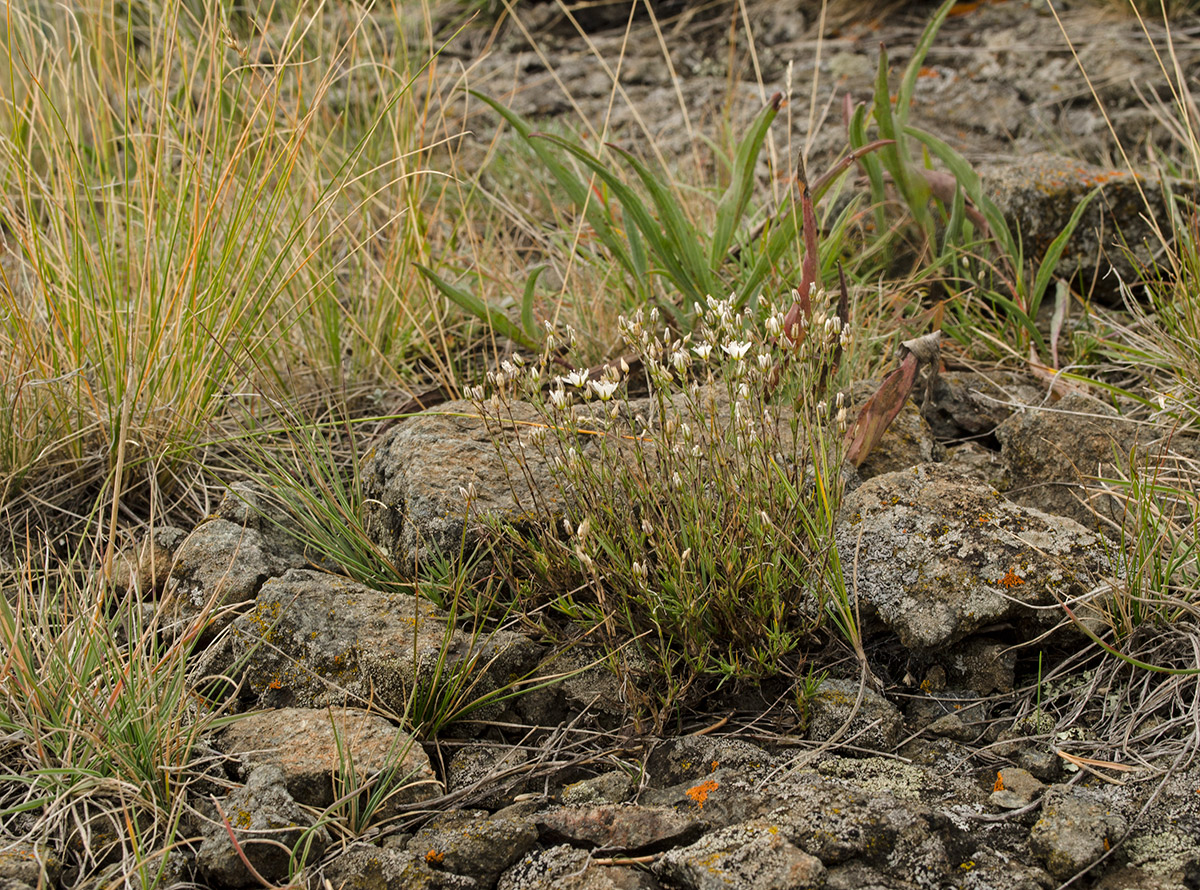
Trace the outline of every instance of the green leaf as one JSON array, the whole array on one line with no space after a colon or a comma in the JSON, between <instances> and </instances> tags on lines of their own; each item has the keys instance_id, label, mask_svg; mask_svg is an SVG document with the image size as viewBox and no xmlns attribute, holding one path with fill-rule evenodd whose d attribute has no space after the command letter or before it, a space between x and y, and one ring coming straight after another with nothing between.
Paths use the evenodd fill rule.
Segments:
<instances>
[{"instance_id":1,"label":"green leaf","mask_svg":"<svg viewBox=\"0 0 1200 890\"><path fill-rule=\"evenodd\" d=\"M1088 206L1101 191L1102 186L1096 186L1088 195L1083 198L1075 208L1065 227L1051 243L1039 265L1029 302L1029 315L1036 317L1042 299L1059 260Z\"/></svg>"},{"instance_id":2,"label":"green leaf","mask_svg":"<svg viewBox=\"0 0 1200 890\"><path fill-rule=\"evenodd\" d=\"M610 148L619 153L626 162L633 168L652 199L667 236L667 246L671 248L688 276L690 287L702 296L717 295L719 286L703 250L698 234L683 212L676 197L636 156L617 146L610 144Z\"/></svg>"},{"instance_id":3,"label":"green leaf","mask_svg":"<svg viewBox=\"0 0 1200 890\"><path fill-rule=\"evenodd\" d=\"M531 125L518 115L499 102L477 91L468 90L471 95L493 108L518 134L521 138L535 153L542 164L567 195L572 203L583 210L585 218L601 242L627 271L634 273L633 264L602 203L596 200L589 183L579 177L548 150L543 139L536 138ZM562 140L551 140L562 144Z\"/></svg>"},{"instance_id":4,"label":"green leaf","mask_svg":"<svg viewBox=\"0 0 1200 890\"><path fill-rule=\"evenodd\" d=\"M478 297L445 281L431 269L419 263L414 263L415 268L445 296L461 308L490 326L494 332L510 339L533 351L540 349L540 344L534 340L520 327L508 319L503 312L488 306Z\"/></svg>"},{"instance_id":5,"label":"green leaf","mask_svg":"<svg viewBox=\"0 0 1200 890\"><path fill-rule=\"evenodd\" d=\"M536 342L540 335L533 316L533 302L535 294L537 280L545 269L545 265L534 267L525 283L521 306L521 325L527 335Z\"/></svg>"},{"instance_id":6,"label":"green leaf","mask_svg":"<svg viewBox=\"0 0 1200 890\"><path fill-rule=\"evenodd\" d=\"M739 145L735 156L730 183L717 207L713 239L710 246L709 264L712 269L718 269L726 257L736 229L744 214L753 191L755 167L771 123L778 114L781 97L777 93L757 116L750 126L746 136Z\"/></svg>"},{"instance_id":7,"label":"green leaf","mask_svg":"<svg viewBox=\"0 0 1200 890\"><path fill-rule=\"evenodd\" d=\"M923 64L936 36L957 0L944 0L932 20L928 23L921 36L907 65L898 93L897 112L906 123L908 113L915 90L916 82Z\"/></svg>"}]
</instances>

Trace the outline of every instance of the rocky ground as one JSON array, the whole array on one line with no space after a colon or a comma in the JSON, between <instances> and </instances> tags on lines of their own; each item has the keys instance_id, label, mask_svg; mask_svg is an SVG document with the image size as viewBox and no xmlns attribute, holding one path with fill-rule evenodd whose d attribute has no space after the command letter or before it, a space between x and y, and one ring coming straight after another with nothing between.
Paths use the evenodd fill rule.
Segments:
<instances>
[{"instance_id":1,"label":"rocky ground","mask_svg":"<svg viewBox=\"0 0 1200 890\"><path fill-rule=\"evenodd\" d=\"M1099 654L1061 609L1122 572L1113 542L1125 521L1122 504L1096 481L1113 473L1114 454L1162 454L1166 431L1122 416L1094 391L1053 398L1037 376L949 368L922 411L911 402L849 486L836 536L866 627L868 670L843 660L809 698L768 688L712 697L710 710L658 735L628 721L629 688L584 648L559 653L514 630L473 637L424 599L373 590L314 567L286 533L269 492L245 485L232 490L215 516L193 530L160 529L123 563L127 583L171 594L184 621L214 599L234 608L212 627L200 670L216 675L240 665L245 708L269 709L207 739L201 847L174 852L167 868L206 887L245 887L287 878L290 848L310 844L309 886L344 888L928 888L1200 888L1200 688L1196 677L1143 673ZM1136 23L1080 3L1062 12L1073 54L1046 5L1012 1L962 5L935 42L918 85L918 123L941 134L981 166L992 193L1033 243L1060 229L1075 200L1097 183L1109 182L1064 259L1064 271L1083 270L1104 300L1115 294L1104 232L1119 224L1131 243L1141 243L1143 202L1117 151L1114 135L1136 155L1171 141L1152 103L1163 77ZM727 11L690 7L668 20L673 79L648 21L638 21L621 66L622 97L610 119L616 138L637 138L642 122L667 157L693 152L687 131L721 113L748 118L792 70L792 138L831 158L845 145L838 96L870 93L880 39L901 67L932 8L912 3L866 17L832 9L818 53L818 10L806 2L750 4L758 70L727 68ZM479 534L462 514L459 487L475 484L478 510L500 514L520 508L495 450L468 403L447 403L383 432L361 467L376 544L402 565ZM625 11L598 5L580 10L586 41L557 4L542 4L523 17L539 49L518 26L472 30L448 47L476 87L503 94L520 114L544 119L607 106L613 82L594 56L619 57ZM312 826L312 812L335 804L349 766L397 793L378 804L390 827L349 841ZM427 747L379 714L403 712L414 687L439 686L465 714ZM60 854L33 849L0 856L0 882L13 890L60 879ZM1158 666L1196 668L1196 626L1157 627L1142 651ZM1194 26L1172 31L1182 67L1200 56ZM463 105L463 118L482 146L495 119ZM507 697L515 682L554 675L564 680ZM1200 455L1200 443L1176 438L1170 448L1183 457ZM533 465L530 483L549 478Z\"/></svg>"}]
</instances>

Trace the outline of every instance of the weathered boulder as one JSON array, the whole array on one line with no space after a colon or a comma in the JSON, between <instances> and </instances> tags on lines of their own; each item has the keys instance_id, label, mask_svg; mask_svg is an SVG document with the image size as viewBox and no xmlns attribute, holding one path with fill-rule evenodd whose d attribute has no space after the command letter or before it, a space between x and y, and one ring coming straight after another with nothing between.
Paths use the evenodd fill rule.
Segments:
<instances>
[{"instance_id":1,"label":"weathered boulder","mask_svg":"<svg viewBox=\"0 0 1200 890\"><path fill-rule=\"evenodd\" d=\"M534 424L544 424L544 418L528 403L513 400L502 411L503 421L482 415L476 405L468 401L453 401L402 422L372 445L361 467L364 496L364 525L372 541L398 566L406 570L444 556L471 555L482 539L477 520L481 515L518 523L524 519L550 516L560 509L561 498L551 467L535 447L523 447ZM476 494L470 506L461 493L471 486Z\"/></svg>"},{"instance_id":2,"label":"weathered boulder","mask_svg":"<svg viewBox=\"0 0 1200 890\"><path fill-rule=\"evenodd\" d=\"M615 804L561 806L539 813L536 818L539 834L545 842L620 851L632 856L661 848L686 844L700 835L701 824L697 819L668 807L655 807Z\"/></svg>"},{"instance_id":3,"label":"weathered boulder","mask_svg":"<svg viewBox=\"0 0 1200 890\"><path fill-rule=\"evenodd\" d=\"M200 830L203 839L197 854L197 864L202 874L215 885L225 887L258 886L260 882L242 860L242 854L263 879L277 883L288 877L294 851L301 854L298 861L319 859L330 839L324 827L314 828L314 816L298 805L287 790L283 772L275 766L261 766L251 772L244 786L233 791L224 798L214 819L202 822ZM241 855L228 834L233 831ZM303 840L308 856L299 848Z\"/></svg>"},{"instance_id":4,"label":"weathered boulder","mask_svg":"<svg viewBox=\"0 0 1200 890\"><path fill-rule=\"evenodd\" d=\"M439 814L419 830L407 844L408 850L415 856L423 859L431 869L460 875L476 882L476 886L482 888L494 887L501 873L532 849L538 838L538 832L529 820L498 814L493 818L485 811L467 811Z\"/></svg>"},{"instance_id":5,"label":"weathered boulder","mask_svg":"<svg viewBox=\"0 0 1200 890\"><path fill-rule=\"evenodd\" d=\"M825 868L820 860L798 848L770 820L753 820L707 834L690 846L671 850L653 865L654 873L687 890L726 890L731 887L767 890L803 890L822 886Z\"/></svg>"},{"instance_id":6,"label":"weathered boulder","mask_svg":"<svg viewBox=\"0 0 1200 890\"><path fill-rule=\"evenodd\" d=\"M819 741L832 740L864 749L890 751L900 742L904 732L903 717L895 706L869 686L861 686L857 680L825 680L809 701L809 738Z\"/></svg>"},{"instance_id":7,"label":"weathered boulder","mask_svg":"<svg viewBox=\"0 0 1200 890\"><path fill-rule=\"evenodd\" d=\"M419 596L376 591L349 580L315 571L294 569L265 583L256 598L254 610L234 622L233 654L244 661L250 686L264 707L319 707L374 701L398 714L407 712L414 689L425 710L418 718L440 724L472 713L476 717L499 712L495 694L535 668L541 650L522 635L505 630L475 637L449 624L449 616Z\"/></svg>"},{"instance_id":8,"label":"weathered boulder","mask_svg":"<svg viewBox=\"0 0 1200 890\"><path fill-rule=\"evenodd\" d=\"M1068 879L1097 860L1126 833L1126 822L1102 801L1086 797L1064 786L1055 786L1045 794L1041 817L1031 830L1030 843L1032 850L1044 863L1050 874L1061 881Z\"/></svg>"},{"instance_id":9,"label":"weathered boulder","mask_svg":"<svg viewBox=\"0 0 1200 890\"><path fill-rule=\"evenodd\" d=\"M327 709L286 708L249 714L217 732L215 743L226 754L237 759L244 774L266 764L280 768L289 794L299 803L318 808L326 807L353 789L346 784L352 780L376 793L385 784L390 791L385 812L397 805L437 797L443 790L422 747L414 738L379 715L353 708Z\"/></svg>"},{"instance_id":10,"label":"weathered boulder","mask_svg":"<svg viewBox=\"0 0 1200 890\"><path fill-rule=\"evenodd\" d=\"M930 464L870 479L844 499L836 537L848 591L854 592L865 614L878 617L914 652L930 654L997 622L1011 622L1030 638L1061 621L1060 602L1082 594L1113 570L1101 538L1073 521L1014 504L969 474L946 464Z\"/></svg>"},{"instance_id":11,"label":"weathered boulder","mask_svg":"<svg viewBox=\"0 0 1200 890\"><path fill-rule=\"evenodd\" d=\"M1087 528L1096 528L1104 519L1121 526L1126 518L1123 500L1100 491L1096 477L1116 475L1115 468L1127 469L1130 451L1137 441L1136 426L1121 420L1117 411L1105 403L1081 394L1069 394L1054 404L1028 408L1016 412L996 428L995 433L1001 444L1001 456L1008 469L1008 498L1020 504L1071 518Z\"/></svg>"}]
</instances>

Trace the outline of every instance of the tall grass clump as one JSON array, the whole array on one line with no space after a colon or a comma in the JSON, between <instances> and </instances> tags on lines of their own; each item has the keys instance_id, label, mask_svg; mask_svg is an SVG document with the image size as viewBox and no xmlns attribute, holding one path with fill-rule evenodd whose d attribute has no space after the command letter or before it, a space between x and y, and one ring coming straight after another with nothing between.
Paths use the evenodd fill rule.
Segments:
<instances>
[{"instance_id":1,"label":"tall grass clump","mask_svg":"<svg viewBox=\"0 0 1200 890\"><path fill-rule=\"evenodd\" d=\"M176 499L193 482L178 468L192 449L219 436L229 406L259 397L337 389L344 377L369 384L393 371L415 337L403 298L418 227L420 125L400 20L367 19L360 3L317 4L288 20L229 14L220 0L174 0L161 4L79 0L71 4L8 4L0 37L0 345L3 409L0 413L0 493L8 503L30 486L82 482L87 497L142 499L164 487Z\"/></svg>"},{"instance_id":2,"label":"tall grass clump","mask_svg":"<svg viewBox=\"0 0 1200 890\"><path fill-rule=\"evenodd\" d=\"M195 746L201 735L227 720L198 693L187 665L205 618L186 628L170 630L168 613L131 596L116 596L93 571L90 581L80 581L81 571L51 572L40 568L50 555L33 548L5 580L5 595L0 598L0 649L5 653L0 691L0 728L6 740L0 763L0 820L5 836L50 845L79 886L124 885L155 886L167 868L169 851L183 839L189 796L203 777L195 765Z\"/></svg>"}]
</instances>

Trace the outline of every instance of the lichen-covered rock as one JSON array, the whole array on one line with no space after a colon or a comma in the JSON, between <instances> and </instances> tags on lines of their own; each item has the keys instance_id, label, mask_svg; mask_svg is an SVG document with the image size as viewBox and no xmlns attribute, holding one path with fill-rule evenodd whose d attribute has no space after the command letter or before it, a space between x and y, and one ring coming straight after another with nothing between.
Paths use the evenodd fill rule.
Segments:
<instances>
[{"instance_id":1,"label":"lichen-covered rock","mask_svg":"<svg viewBox=\"0 0 1200 890\"><path fill-rule=\"evenodd\" d=\"M343 890L479 890L477 883L469 878L449 872L435 871L426 862L424 856L416 856L411 851L392 848L385 849L367 845L357 845L337 855L321 869L323 881L319 886L330 886Z\"/></svg>"},{"instance_id":2,"label":"lichen-covered rock","mask_svg":"<svg viewBox=\"0 0 1200 890\"><path fill-rule=\"evenodd\" d=\"M1086 208L1055 269L1058 277L1079 279L1084 288L1094 288L1096 294L1120 301L1116 283L1137 281L1142 267L1151 265L1155 258L1149 245L1159 245L1159 231L1148 219L1170 217L1162 183L1156 178L1137 176L1124 169L1100 167L1041 151L1030 155L1011 153L979 169L985 187L1014 232L1019 232L1027 256L1041 257L1066 226L1077 205L1097 187L1101 191ZM1189 192L1195 193L1193 185L1176 183Z\"/></svg>"},{"instance_id":3,"label":"lichen-covered rock","mask_svg":"<svg viewBox=\"0 0 1200 890\"><path fill-rule=\"evenodd\" d=\"M49 846L24 842L5 842L0 853L0 881L7 881L14 885L22 883L31 887L56 886L62 873L63 864L58 854Z\"/></svg>"},{"instance_id":4,"label":"lichen-covered rock","mask_svg":"<svg viewBox=\"0 0 1200 890\"><path fill-rule=\"evenodd\" d=\"M565 845L560 845L528 853L502 875L496 890L659 890L660 883L645 872L632 867L594 864L588 851Z\"/></svg>"},{"instance_id":5,"label":"lichen-covered rock","mask_svg":"<svg viewBox=\"0 0 1200 890\"><path fill-rule=\"evenodd\" d=\"M691 846L670 850L653 865L654 873L688 890L727 890L731 888L755 888L759 890L804 890L821 886L825 869L820 860L795 846L778 826L769 820L752 820L707 834Z\"/></svg>"},{"instance_id":6,"label":"lichen-covered rock","mask_svg":"<svg viewBox=\"0 0 1200 890\"><path fill-rule=\"evenodd\" d=\"M809 738L818 741L834 741L869 750L890 751L899 743L904 733L904 720L898 709L869 686L860 687L858 680L826 680L809 700Z\"/></svg>"},{"instance_id":7,"label":"lichen-covered rock","mask_svg":"<svg viewBox=\"0 0 1200 890\"><path fill-rule=\"evenodd\" d=\"M1100 491L1097 476L1115 477L1115 467L1126 469L1130 451L1137 439L1135 426L1121 420L1117 411L1104 403L1082 394L1069 394L1054 404L1039 408L1031 407L1015 413L995 429L996 436L1002 445L1001 456L1008 469L1008 498L1020 504L1074 519L1086 528L1096 528L1102 519L1121 526L1125 520L1125 508L1122 500Z\"/></svg>"},{"instance_id":8,"label":"lichen-covered rock","mask_svg":"<svg viewBox=\"0 0 1200 890\"><path fill-rule=\"evenodd\" d=\"M421 597L397 593L382 593L346 579L311 570L293 570L264 584L257 597L253 611L234 622L234 654L246 660L248 680L262 707L316 707L377 701L397 713L405 713L414 685L428 701L440 702L441 716L471 714L481 718L500 709L489 697L535 667L540 650L525 637L505 630L476 638L448 624L448 616Z\"/></svg>"},{"instance_id":9,"label":"lichen-covered rock","mask_svg":"<svg viewBox=\"0 0 1200 890\"><path fill-rule=\"evenodd\" d=\"M482 417L477 406L468 401L453 401L402 422L371 446L361 466L364 496L364 525L372 541L399 567L427 564L437 557L473 552L482 539L478 519L481 515L519 523L526 519L551 516L561 509L562 500L552 471L536 448L521 445L531 428L517 425L545 422L531 404L514 400L503 411L504 421ZM460 490L473 488L476 496L469 510Z\"/></svg>"},{"instance_id":10,"label":"lichen-covered rock","mask_svg":"<svg viewBox=\"0 0 1200 890\"><path fill-rule=\"evenodd\" d=\"M844 499L836 536L847 589L855 592L865 615L878 617L917 653L933 654L991 624L1009 621L1031 638L1060 622L1059 603L1084 593L1112 570L1108 554L1099 537L1073 521L1016 505L964 471L942 464L931 464L870 479Z\"/></svg>"},{"instance_id":11,"label":"lichen-covered rock","mask_svg":"<svg viewBox=\"0 0 1200 890\"><path fill-rule=\"evenodd\" d=\"M471 878L480 889L493 887L502 872L533 848L538 839L538 831L529 819L502 816L489 817L487 811L467 811L439 814L419 830L409 842L407 848L414 856L421 857L432 870L449 872Z\"/></svg>"},{"instance_id":12,"label":"lichen-covered rock","mask_svg":"<svg viewBox=\"0 0 1200 890\"><path fill-rule=\"evenodd\" d=\"M536 816L539 833L544 842L571 844L575 846L596 847L632 855L664 847L685 844L696 838L700 832L700 824L694 817L680 813L672 808L614 804L558 806Z\"/></svg>"},{"instance_id":13,"label":"lichen-covered rock","mask_svg":"<svg viewBox=\"0 0 1200 890\"><path fill-rule=\"evenodd\" d=\"M656 745L646 764L648 780L652 787L661 788L704 779L719 768L736 769L751 777L777 767L778 759L758 746L740 739L704 735L664 739Z\"/></svg>"},{"instance_id":14,"label":"lichen-covered rock","mask_svg":"<svg viewBox=\"0 0 1200 890\"><path fill-rule=\"evenodd\" d=\"M288 877L294 851L298 853L297 862L319 859L329 841L328 833L322 828L313 828L313 816L297 804L287 790L283 772L276 766L261 766L251 772L244 786L231 792L222 801L214 819L202 822L200 830L204 838L197 853L197 864L202 874L215 885L226 887L258 886L260 882L247 868L230 838L225 823L227 819L242 853L262 878L278 884ZM307 858L299 848L303 840L307 850Z\"/></svg>"},{"instance_id":15,"label":"lichen-covered rock","mask_svg":"<svg viewBox=\"0 0 1200 890\"><path fill-rule=\"evenodd\" d=\"M397 805L432 798L442 794L441 786L422 747L413 738L381 716L352 708L327 709L289 708L248 714L216 733L216 744L228 755L237 759L245 773L267 764L281 769L288 792L296 801L312 807L325 808L352 789L345 785L352 779L361 785L371 780L373 792L385 784L391 792L384 812Z\"/></svg>"},{"instance_id":16,"label":"lichen-covered rock","mask_svg":"<svg viewBox=\"0 0 1200 890\"><path fill-rule=\"evenodd\" d=\"M1086 797L1064 786L1055 786L1046 793L1043 803L1041 817L1030 831L1030 847L1044 863L1050 874L1061 881L1070 878L1097 860L1124 835L1127 827L1125 820L1102 801Z\"/></svg>"}]
</instances>

